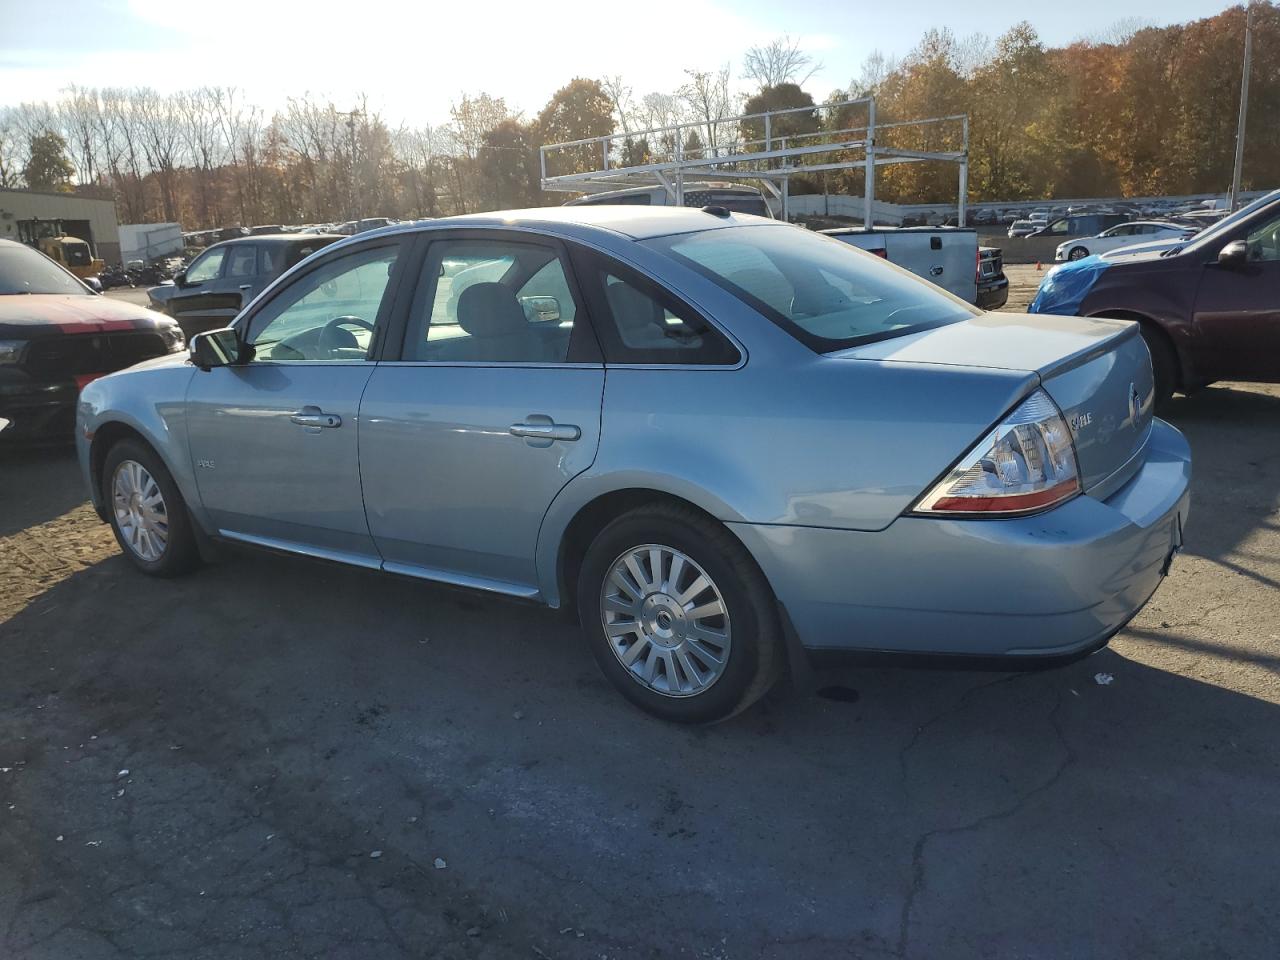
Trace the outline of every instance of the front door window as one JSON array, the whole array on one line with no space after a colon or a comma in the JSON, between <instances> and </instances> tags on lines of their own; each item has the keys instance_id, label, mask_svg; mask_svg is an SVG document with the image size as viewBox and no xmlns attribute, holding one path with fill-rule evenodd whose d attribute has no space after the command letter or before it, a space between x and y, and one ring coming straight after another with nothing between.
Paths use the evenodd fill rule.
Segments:
<instances>
[{"instance_id":1,"label":"front door window","mask_svg":"<svg viewBox=\"0 0 1280 960\"><path fill-rule=\"evenodd\" d=\"M293 282L252 317L246 339L255 348L255 361L358 361L367 359L378 315L385 302L391 274L398 255L399 244L367 249L331 260Z\"/></svg>"}]
</instances>

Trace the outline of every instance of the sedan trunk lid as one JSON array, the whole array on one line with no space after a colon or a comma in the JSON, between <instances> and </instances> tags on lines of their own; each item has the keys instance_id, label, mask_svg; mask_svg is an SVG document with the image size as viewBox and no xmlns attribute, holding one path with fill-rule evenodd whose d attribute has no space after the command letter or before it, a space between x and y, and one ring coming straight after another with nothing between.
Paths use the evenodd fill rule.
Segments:
<instances>
[{"instance_id":1,"label":"sedan trunk lid","mask_svg":"<svg viewBox=\"0 0 1280 960\"><path fill-rule=\"evenodd\" d=\"M831 356L845 359L886 361L1026 371L1035 373L1068 422L1074 438L1084 490L1089 491L1104 484L1107 489L1140 466L1153 415L1153 377L1149 354L1136 323L1121 320L1018 314L985 314L965 321L841 351Z\"/></svg>"}]
</instances>

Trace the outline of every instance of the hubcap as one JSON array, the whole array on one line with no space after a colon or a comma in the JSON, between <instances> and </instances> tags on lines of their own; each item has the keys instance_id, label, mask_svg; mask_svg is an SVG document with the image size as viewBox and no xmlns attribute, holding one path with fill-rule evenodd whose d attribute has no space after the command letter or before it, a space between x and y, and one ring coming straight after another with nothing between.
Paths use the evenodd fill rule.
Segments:
<instances>
[{"instance_id":1,"label":"hubcap","mask_svg":"<svg viewBox=\"0 0 1280 960\"><path fill-rule=\"evenodd\" d=\"M706 572L686 554L667 546L647 544L626 551L614 561L602 587L600 604L602 623L613 653L636 681L663 696L680 697L700 694L721 678L731 650L731 632L728 609L720 592Z\"/></svg>"},{"instance_id":2,"label":"hubcap","mask_svg":"<svg viewBox=\"0 0 1280 960\"><path fill-rule=\"evenodd\" d=\"M112 478L112 496L114 516L123 539L133 553L146 562L154 562L162 556L167 545L169 531L167 510L160 487L147 469L135 461L125 460L118 465Z\"/></svg>"}]
</instances>

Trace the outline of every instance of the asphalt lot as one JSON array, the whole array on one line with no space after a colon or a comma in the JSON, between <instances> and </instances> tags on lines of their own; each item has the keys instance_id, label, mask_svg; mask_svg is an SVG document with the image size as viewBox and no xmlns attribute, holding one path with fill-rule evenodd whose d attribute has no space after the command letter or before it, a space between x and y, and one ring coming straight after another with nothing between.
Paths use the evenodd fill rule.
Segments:
<instances>
[{"instance_id":1,"label":"asphalt lot","mask_svg":"<svg viewBox=\"0 0 1280 960\"><path fill-rule=\"evenodd\" d=\"M0 888L0 958L194 957L670 958L1263 957L1280 955L1280 387L1223 384L1175 402L1170 419L1190 436L1197 470L1185 551L1151 603L1108 649L1064 669L1023 674L844 668L821 677L842 699L778 690L750 712L716 728L684 729L647 719L611 691L564 620L531 606L305 561L239 552L185 580L159 583L133 573L88 507L69 450L0 451ZM1012 268L1016 304L1035 279L1033 268Z\"/></svg>"}]
</instances>

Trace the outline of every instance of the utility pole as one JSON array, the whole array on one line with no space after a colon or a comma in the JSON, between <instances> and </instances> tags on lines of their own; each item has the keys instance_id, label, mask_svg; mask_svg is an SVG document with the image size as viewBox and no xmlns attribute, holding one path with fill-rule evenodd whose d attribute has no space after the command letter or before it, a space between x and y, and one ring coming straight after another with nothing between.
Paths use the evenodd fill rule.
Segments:
<instances>
[{"instance_id":1,"label":"utility pole","mask_svg":"<svg viewBox=\"0 0 1280 960\"><path fill-rule=\"evenodd\" d=\"M1228 208L1233 212L1237 207L1239 197L1246 128L1249 82L1251 63L1253 16L1254 6L1251 1L1247 8L1241 88L1233 176Z\"/></svg>"},{"instance_id":2,"label":"utility pole","mask_svg":"<svg viewBox=\"0 0 1280 960\"><path fill-rule=\"evenodd\" d=\"M352 209L352 219L358 220L362 214L359 191L356 151L356 119L357 115L363 116L364 111L354 109L344 114L338 114L346 117L346 124L349 136L350 174L350 194L349 199Z\"/></svg>"}]
</instances>

